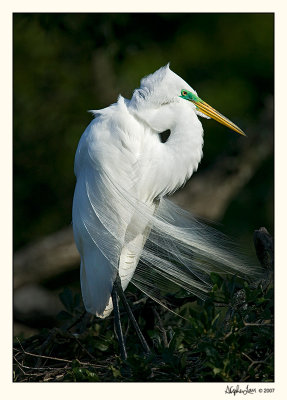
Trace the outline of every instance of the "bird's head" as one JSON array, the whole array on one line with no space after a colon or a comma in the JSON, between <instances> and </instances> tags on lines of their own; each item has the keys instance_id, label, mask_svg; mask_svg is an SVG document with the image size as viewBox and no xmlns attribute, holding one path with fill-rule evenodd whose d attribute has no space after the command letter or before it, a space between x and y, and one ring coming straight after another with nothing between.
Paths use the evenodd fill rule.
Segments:
<instances>
[{"instance_id":1,"label":"bird's head","mask_svg":"<svg viewBox=\"0 0 287 400\"><path fill-rule=\"evenodd\" d=\"M154 120L158 122L158 115L160 109L161 120L170 120L174 110L177 116L183 100L192 103L192 109L196 115L207 118L211 118L237 132L245 136L245 133L236 125L205 102L198 96L196 91L191 87L180 77L171 70L168 64L152 74L145 77L141 80L140 88L136 89L131 100L131 105L141 116L145 120Z\"/></svg>"}]
</instances>

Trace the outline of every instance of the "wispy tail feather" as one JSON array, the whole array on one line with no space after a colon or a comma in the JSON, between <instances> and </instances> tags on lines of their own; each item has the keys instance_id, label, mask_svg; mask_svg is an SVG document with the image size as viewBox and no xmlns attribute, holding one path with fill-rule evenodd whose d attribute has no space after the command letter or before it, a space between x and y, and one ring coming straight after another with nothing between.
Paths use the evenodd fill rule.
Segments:
<instances>
[{"instance_id":1,"label":"wispy tail feather","mask_svg":"<svg viewBox=\"0 0 287 400\"><path fill-rule=\"evenodd\" d=\"M95 283L94 288L98 291L98 295L92 295L86 288L91 288L91 279L88 283L82 282L83 296L87 303L92 303L95 298L103 298L104 304L95 304L90 308L101 314L109 302L110 290L101 293L102 288L111 288L113 280L119 268L119 262L123 246L127 247L130 253L140 255L140 261L131 280L134 285L156 301L162 304L162 293L167 291L173 285L183 289L192 294L204 299L211 288L210 273L215 272L222 274L231 274L250 280L256 279L260 273L260 269L249 264L231 241L218 231L200 222L189 213L162 197L157 206L149 201L143 202L128 188L122 187L112 179L107 171L102 170L96 175L84 174L78 177L79 192L75 192L74 212L73 221L76 241L80 252L85 259L86 276L90 276ZM90 239L98 253L94 257L92 252L88 258L80 238L89 235ZM97 265L103 257L110 266L104 270ZM143 237L142 246L138 246L136 238L138 234ZM77 202L77 195L82 195L81 201Z\"/></svg>"}]
</instances>

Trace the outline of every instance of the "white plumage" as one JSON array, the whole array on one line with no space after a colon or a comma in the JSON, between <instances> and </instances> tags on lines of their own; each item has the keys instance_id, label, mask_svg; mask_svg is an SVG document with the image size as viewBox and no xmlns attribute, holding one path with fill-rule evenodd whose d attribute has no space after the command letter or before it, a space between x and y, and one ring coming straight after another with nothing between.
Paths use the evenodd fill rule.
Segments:
<instances>
[{"instance_id":1,"label":"white plumage","mask_svg":"<svg viewBox=\"0 0 287 400\"><path fill-rule=\"evenodd\" d=\"M111 290L118 270L124 291L130 282L160 303L161 291L172 282L201 297L210 288L208 276L211 271L245 274L249 270L225 248L226 242L219 233L199 223L189 214L164 198L181 187L197 168L202 156L203 128L197 116L214 117L212 113L205 112L196 101L186 101L185 93L201 102L194 90L167 66L142 79L140 88L135 90L131 100L120 97L116 103L102 110L93 111L95 117L81 137L75 157L75 172L77 179L73 204L73 227L76 244L81 256L81 284L83 299L87 311L105 318L112 311ZM171 133L165 144L160 141L160 133L169 129ZM226 118L224 123L234 129L234 125Z\"/></svg>"}]
</instances>

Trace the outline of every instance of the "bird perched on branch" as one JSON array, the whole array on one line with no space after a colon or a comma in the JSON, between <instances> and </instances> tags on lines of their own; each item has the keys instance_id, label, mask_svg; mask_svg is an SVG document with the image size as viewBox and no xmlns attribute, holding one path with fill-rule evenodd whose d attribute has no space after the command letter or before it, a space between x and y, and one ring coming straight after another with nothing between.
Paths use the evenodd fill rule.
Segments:
<instances>
[{"instance_id":1,"label":"bird perched on branch","mask_svg":"<svg viewBox=\"0 0 287 400\"><path fill-rule=\"evenodd\" d=\"M121 327L117 296L122 300L135 327L145 351L150 350L141 333L125 298L124 291L130 282L160 304L161 295L172 283L203 299L210 288L209 276L211 272L228 273L243 275L251 272L227 247L223 235L200 222L165 198L184 185L197 168L202 157L203 129L199 117L211 118L244 136L241 129L202 100L192 88L167 65L141 80L140 88L135 90L130 101L119 95L118 102L100 110L92 111L94 118L81 137L75 157L75 172L77 179L73 204L73 227L75 241L81 257L81 287L84 304L87 311L102 318L107 317L114 308L116 330L119 341L122 359L127 357ZM161 132L170 132L168 140L162 141Z\"/></svg>"}]
</instances>

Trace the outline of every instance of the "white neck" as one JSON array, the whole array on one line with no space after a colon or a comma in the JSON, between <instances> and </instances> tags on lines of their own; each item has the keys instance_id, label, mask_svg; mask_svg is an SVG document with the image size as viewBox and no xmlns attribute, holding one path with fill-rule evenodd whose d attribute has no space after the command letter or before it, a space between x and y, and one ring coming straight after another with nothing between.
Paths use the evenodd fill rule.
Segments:
<instances>
[{"instance_id":1,"label":"white neck","mask_svg":"<svg viewBox=\"0 0 287 400\"><path fill-rule=\"evenodd\" d=\"M188 120L184 119L180 120L173 129L168 140L164 146L163 155L163 167L169 172L170 182L167 188L168 189L163 195L171 193L183 185L191 176L193 172L197 170L200 161L202 157L203 135L203 131L202 126L195 114L188 116Z\"/></svg>"},{"instance_id":2,"label":"white neck","mask_svg":"<svg viewBox=\"0 0 287 400\"><path fill-rule=\"evenodd\" d=\"M167 112L164 117L159 116L150 121L145 118L146 126L143 135L141 162L142 168L140 181L138 187L143 199L148 192L148 198L145 200L152 200L156 197L161 197L172 193L183 185L191 176L193 172L197 170L200 161L202 157L203 135L203 129L201 124L193 109L186 103L186 107L180 106L179 111L179 115L175 114L171 115ZM166 143L161 143L159 140L158 132L166 130L170 129L171 133ZM161 127L158 125L158 121L165 121ZM142 115L137 114L137 118L140 118L143 122ZM140 187L144 188L144 192L141 191Z\"/></svg>"}]
</instances>

